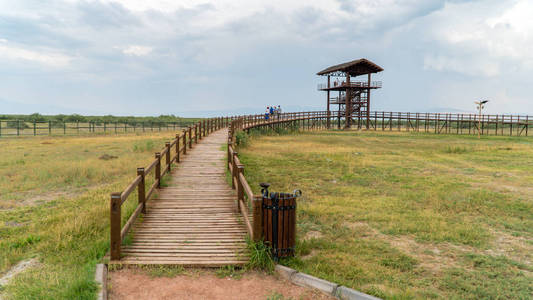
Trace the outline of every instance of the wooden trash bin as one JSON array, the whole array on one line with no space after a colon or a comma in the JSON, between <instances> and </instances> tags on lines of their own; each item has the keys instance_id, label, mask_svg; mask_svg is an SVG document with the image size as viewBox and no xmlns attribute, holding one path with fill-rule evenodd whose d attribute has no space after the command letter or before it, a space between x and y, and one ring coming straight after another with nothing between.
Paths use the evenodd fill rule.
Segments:
<instances>
[{"instance_id":1,"label":"wooden trash bin","mask_svg":"<svg viewBox=\"0 0 533 300\"><path fill-rule=\"evenodd\" d=\"M268 193L268 189L263 189L263 203L262 207L263 233L264 241L272 250L272 254L275 259L282 257L294 256L295 239L296 231L296 209L297 203L296 198L301 196L301 191L298 190L293 193Z\"/></svg>"}]
</instances>

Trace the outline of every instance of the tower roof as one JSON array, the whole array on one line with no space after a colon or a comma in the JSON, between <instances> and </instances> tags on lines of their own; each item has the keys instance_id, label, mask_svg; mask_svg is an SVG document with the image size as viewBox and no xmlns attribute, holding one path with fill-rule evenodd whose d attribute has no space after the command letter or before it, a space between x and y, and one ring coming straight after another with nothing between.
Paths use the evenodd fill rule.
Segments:
<instances>
[{"instance_id":1,"label":"tower roof","mask_svg":"<svg viewBox=\"0 0 533 300\"><path fill-rule=\"evenodd\" d=\"M372 62L364 58L359 59L329 67L317 73L317 75L335 75L348 74L355 77L356 76L373 73L377 73L383 71L384 69Z\"/></svg>"}]
</instances>

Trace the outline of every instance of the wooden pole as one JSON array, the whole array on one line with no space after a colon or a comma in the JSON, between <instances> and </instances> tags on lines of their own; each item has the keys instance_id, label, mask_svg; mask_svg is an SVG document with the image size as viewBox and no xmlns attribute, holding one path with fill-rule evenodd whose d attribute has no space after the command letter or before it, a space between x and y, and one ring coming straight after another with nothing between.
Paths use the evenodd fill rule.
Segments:
<instances>
[{"instance_id":1,"label":"wooden pole","mask_svg":"<svg viewBox=\"0 0 533 300\"><path fill-rule=\"evenodd\" d=\"M329 91L330 85L330 75L328 75L328 79L327 86L328 90L327 91L327 128L330 129L330 89Z\"/></svg>"},{"instance_id":2,"label":"wooden pole","mask_svg":"<svg viewBox=\"0 0 533 300\"><path fill-rule=\"evenodd\" d=\"M110 252L111 260L120 260L121 252L121 193L111 193L110 210Z\"/></svg>"},{"instance_id":3,"label":"wooden pole","mask_svg":"<svg viewBox=\"0 0 533 300\"><path fill-rule=\"evenodd\" d=\"M192 149L192 127L190 126L188 127L189 135L189 140L188 138L189 144L189 148Z\"/></svg>"},{"instance_id":4,"label":"wooden pole","mask_svg":"<svg viewBox=\"0 0 533 300\"><path fill-rule=\"evenodd\" d=\"M194 135L195 144L199 143L198 142L198 124L195 124L194 127L194 131L195 137Z\"/></svg>"},{"instance_id":5,"label":"wooden pole","mask_svg":"<svg viewBox=\"0 0 533 300\"><path fill-rule=\"evenodd\" d=\"M262 240L263 230L263 218L262 210L263 200L262 196L255 196L252 201L253 201L253 239L256 243L257 242Z\"/></svg>"},{"instance_id":6,"label":"wooden pole","mask_svg":"<svg viewBox=\"0 0 533 300\"><path fill-rule=\"evenodd\" d=\"M368 76L368 82L367 99L367 110L366 115L367 113L366 128L368 131L370 124L370 103L371 79L371 73L369 73Z\"/></svg>"},{"instance_id":7,"label":"wooden pole","mask_svg":"<svg viewBox=\"0 0 533 300\"><path fill-rule=\"evenodd\" d=\"M347 73L346 76L346 82L345 101L345 129L349 129L351 126L351 104L352 106L351 99L350 76L349 73Z\"/></svg>"},{"instance_id":8,"label":"wooden pole","mask_svg":"<svg viewBox=\"0 0 533 300\"><path fill-rule=\"evenodd\" d=\"M171 142L166 142L165 145L167 151L166 152L166 156L165 154L166 160L166 164L168 167L168 171L170 174L171 168L171 162L170 164L171 159L170 150L171 152L170 143Z\"/></svg>"},{"instance_id":9,"label":"wooden pole","mask_svg":"<svg viewBox=\"0 0 533 300\"><path fill-rule=\"evenodd\" d=\"M179 163L180 161L180 138L179 134L176 134L176 147L175 145L176 149L175 149L176 151L176 163Z\"/></svg>"},{"instance_id":10,"label":"wooden pole","mask_svg":"<svg viewBox=\"0 0 533 300\"><path fill-rule=\"evenodd\" d=\"M184 147L183 152L184 156L187 152L187 130L185 129L183 129L183 143Z\"/></svg>"},{"instance_id":11,"label":"wooden pole","mask_svg":"<svg viewBox=\"0 0 533 300\"><path fill-rule=\"evenodd\" d=\"M237 166L237 178L236 176L237 184L237 194L238 202L243 201L244 204L244 189L242 183L240 179L240 174L243 174L244 176L244 165L240 164L238 165ZM237 212L239 209L239 203L237 203Z\"/></svg>"},{"instance_id":12,"label":"wooden pole","mask_svg":"<svg viewBox=\"0 0 533 300\"><path fill-rule=\"evenodd\" d=\"M235 178L239 178L237 176L237 171L238 173L236 162L235 164L236 158L238 153L235 151L233 152L232 161L232 189L236 189L235 183L234 180Z\"/></svg>"},{"instance_id":13,"label":"wooden pole","mask_svg":"<svg viewBox=\"0 0 533 300\"><path fill-rule=\"evenodd\" d=\"M138 203L143 205L142 208L142 213L146 213L146 209L145 186L145 175L144 168L140 167L142 168L137 168L137 176L141 176L141 180L138 185Z\"/></svg>"},{"instance_id":14,"label":"wooden pole","mask_svg":"<svg viewBox=\"0 0 533 300\"><path fill-rule=\"evenodd\" d=\"M158 161L155 167L155 179L157 182L157 187L160 188L161 184L161 156L160 152L156 152L158 153L155 153L155 157Z\"/></svg>"}]
</instances>

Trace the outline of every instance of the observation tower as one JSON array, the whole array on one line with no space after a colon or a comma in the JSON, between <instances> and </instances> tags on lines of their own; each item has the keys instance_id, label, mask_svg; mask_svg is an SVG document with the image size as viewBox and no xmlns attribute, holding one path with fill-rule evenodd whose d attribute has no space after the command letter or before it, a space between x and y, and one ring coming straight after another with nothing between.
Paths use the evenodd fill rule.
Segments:
<instances>
[{"instance_id":1,"label":"observation tower","mask_svg":"<svg viewBox=\"0 0 533 300\"><path fill-rule=\"evenodd\" d=\"M369 130L370 122L370 91L382 87L382 81L371 81L371 74L383 71L384 69L369 60L363 58L329 67L317 73L320 76L327 76L327 83L318 84L318 91L327 91L327 110L328 114L327 125L330 129L330 121L332 114L329 106L337 104L338 108L336 113L338 128L341 128L341 119L344 118L344 128L347 129L357 122L357 127L361 129L363 125ZM363 76L367 74L367 81L361 81L353 80L358 76ZM335 97L330 97L332 92Z\"/></svg>"}]
</instances>

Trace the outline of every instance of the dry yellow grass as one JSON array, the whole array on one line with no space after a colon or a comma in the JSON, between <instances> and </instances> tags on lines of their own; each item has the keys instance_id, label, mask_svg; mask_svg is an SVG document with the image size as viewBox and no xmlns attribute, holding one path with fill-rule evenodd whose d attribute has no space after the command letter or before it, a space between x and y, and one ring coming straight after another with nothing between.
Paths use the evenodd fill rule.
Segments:
<instances>
[{"instance_id":1,"label":"dry yellow grass","mask_svg":"<svg viewBox=\"0 0 533 300\"><path fill-rule=\"evenodd\" d=\"M165 141L170 141L176 133L163 132L147 135L96 136L78 137L47 137L8 139L0 139L0 249L0 274L6 272L12 266L22 260L36 257L40 263L17 277L3 289L6 298L39 299L93 299L96 288L93 279L95 263L100 260L108 248L109 224L109 194L123 189L135 176L137 167L145 167L153 160L154 152L161 150ZM126 203L123 219L128 217L135 205L136 194L132 194Z\"/></svg>"}]
</instances>

